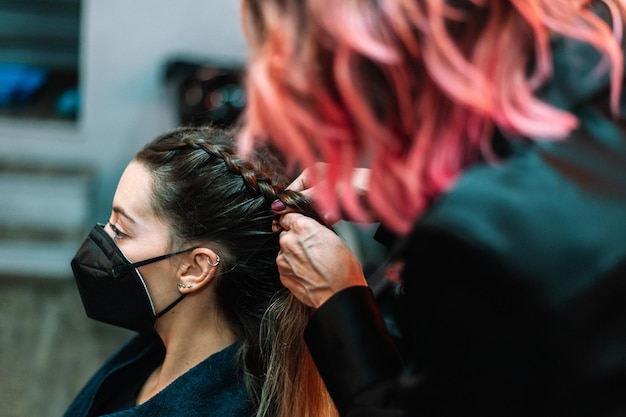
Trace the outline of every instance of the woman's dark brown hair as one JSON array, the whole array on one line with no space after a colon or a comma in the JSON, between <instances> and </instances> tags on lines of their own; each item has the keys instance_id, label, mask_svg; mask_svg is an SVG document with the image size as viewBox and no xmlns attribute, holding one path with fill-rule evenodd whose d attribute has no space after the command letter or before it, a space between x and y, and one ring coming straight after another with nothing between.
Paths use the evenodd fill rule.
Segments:
<instances>
[{"instance_id":1,"label":"woman's dark brown hair","mask_svg":"<svg viewBox=\"0 0 626 417\"><path fill-rule=\"evenodd\" d=\"M277 217L269 206L278 197L289 206L315 217L309 202L298 193L284 190L286 179L278 159L268 148L259 147L244 160L238 157L234 145L236 132L204 126L181 128L157 137L136 155L135 160L147 167L153 177L152 209L170 225L172 245L179 247L208 242L219 248L220 270L216 285L217 306L225 315L240 344L239 359L245 383L252 398L259 410L256 416L318 416L333 415L334 408L306 348L302 334L310 313L309 309L298 301L281 284L276 264L279 234L271 229Z\"/></svg>"}]
</instances>

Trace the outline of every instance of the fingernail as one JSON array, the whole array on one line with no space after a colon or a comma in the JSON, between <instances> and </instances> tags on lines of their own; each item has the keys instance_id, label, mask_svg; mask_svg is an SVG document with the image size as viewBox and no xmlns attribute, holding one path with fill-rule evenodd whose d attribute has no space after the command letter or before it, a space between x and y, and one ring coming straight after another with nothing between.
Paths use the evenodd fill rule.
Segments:
<instances>
[{"instance_id":1,"label":"fingernail","mask_svg":"<svg viewBox=\"0 0 626 417\"><path fill-rule=\"evenodd\" d=\"M277 199L273 201L271 205L271 209L275 211L282 211L286 209L286 206L281 200Z\"/></svg>"}]
</instances>

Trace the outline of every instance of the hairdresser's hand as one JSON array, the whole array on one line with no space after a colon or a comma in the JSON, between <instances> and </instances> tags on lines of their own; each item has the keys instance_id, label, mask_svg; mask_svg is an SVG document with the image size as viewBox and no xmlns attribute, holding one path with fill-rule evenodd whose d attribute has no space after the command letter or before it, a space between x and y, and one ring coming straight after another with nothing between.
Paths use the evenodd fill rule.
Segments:
<instances>
[{"instance_id":1,"label":"hairdresser's hand","mask_svg":"<svg viewBox=\"0 0 626 417\"><path fill-rule=\"evenodd\" d=\"M286 188L291 190L298 191L309 198L315 203L315 193L318 186L313 186L313 178L319 178L318 182L321 181L320 185L322 185L327 174L328 164L324 163L317 163L311 168L307 168ZM368 191L370 176L370 170L366 168L354 168L351 186L358 196L364 198ZM316 208L327 224L332 225L341 220L346 220L323 211L317 204ZM341 190L337 190L337 197L340 201L344 194Z\"/></svg>"},{"instance_id":2,"label":"hairdresser's hand","mask_svg":"<svg viewBox=\"0 0 626 417\"><path fill-rule=\"evenodd\" d=\"M367 286L365 278L360 264L355 256L341 238L332 231L311 218L295 213L281 215L280 226L283 230L280 235L280 251L277 258L277 262L281 281L301 302L311 307L318 308L335 293L352 286Z\"/></svg>"}]
</instances>

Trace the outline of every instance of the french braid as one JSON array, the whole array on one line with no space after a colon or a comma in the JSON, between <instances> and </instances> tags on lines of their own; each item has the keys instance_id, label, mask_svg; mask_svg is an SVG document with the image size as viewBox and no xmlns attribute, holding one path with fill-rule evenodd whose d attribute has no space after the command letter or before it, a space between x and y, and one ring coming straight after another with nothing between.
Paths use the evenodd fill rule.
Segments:
<instances>
[{"instance_id":1,"label":"french braid","mask_svg":"<svg viewBox=\"0 0 626 417\"><path fill-rule=\"evenodd\" d=\"M261 194L264 198L266 203L270 204L277 199L281 200L286 206L295 210L295 211L313 218L324 224L323 220L313 208L310 199L298 192L291 190L284 189L283 185L279 185L267 174L262 171L274 169L268 166L262 168L254 167L253 161L243 161L236 156L236 153L232 147L222 145L212 144L202 140L195 143L190 143L189 146L201 148L209 154L215 157L222 158L228 167L232 172L240 175L248 188ZM257 149L257 152L264 153L266 149ZM259 163L265 162L262 160L255 161ZM267 153L263 158L268 158Z\"/></svg>"}]
</instances>

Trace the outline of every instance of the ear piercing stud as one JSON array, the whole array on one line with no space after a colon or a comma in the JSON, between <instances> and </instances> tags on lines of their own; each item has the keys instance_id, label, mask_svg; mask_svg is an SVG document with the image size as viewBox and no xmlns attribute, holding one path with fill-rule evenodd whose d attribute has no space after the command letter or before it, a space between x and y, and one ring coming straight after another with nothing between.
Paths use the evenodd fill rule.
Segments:
<instances>
[{"instance_id":1,"label":"ear piercing stud","mask_svg":"<svg viewBox=\"0 0 626 417\"><path fill-rule=\"evenodd\" d=\"M177 286L178 286L179 289L190 288L188 289L193 288L193 285L192 284L186 285L181 282L179 282Z\"/></svg>"}]
</instances>

